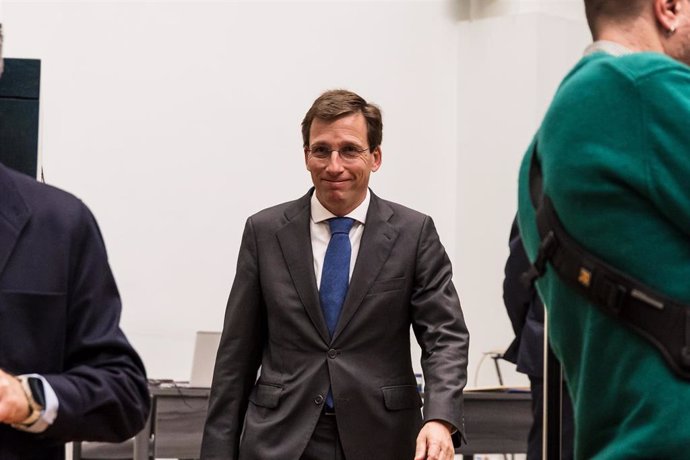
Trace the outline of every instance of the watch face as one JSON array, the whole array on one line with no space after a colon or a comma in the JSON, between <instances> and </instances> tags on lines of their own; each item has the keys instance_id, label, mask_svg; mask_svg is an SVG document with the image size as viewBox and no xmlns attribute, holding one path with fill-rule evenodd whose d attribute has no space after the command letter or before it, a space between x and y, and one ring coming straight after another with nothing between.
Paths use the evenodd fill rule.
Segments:
<instances>
[{"instance_id":1,"label":"watch face","mask_svg":"<svg viewBox=\"0 0 690 460\"><path fill-rule=\"evenodd\" d=\"M42 408L46 408L45 396L42 379L35 377L28 377L27 382L32 393L34 399Z\"/></svg>"}]
</instances>

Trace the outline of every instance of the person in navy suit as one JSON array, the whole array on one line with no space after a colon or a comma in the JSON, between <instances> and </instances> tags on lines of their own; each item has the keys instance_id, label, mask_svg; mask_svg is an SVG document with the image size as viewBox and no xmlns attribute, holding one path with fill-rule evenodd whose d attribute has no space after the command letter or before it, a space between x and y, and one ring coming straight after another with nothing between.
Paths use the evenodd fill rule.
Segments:
<instances>
[{"instance_id":1,"label":"person in navy suit","mask_svg":"<svg viewBox=\"0 0 690 460\"><path fill-rule=\"evenodd\" d=\"M64 457L64 443L73 440L122 441L136 434L143 426L148 415L150 402L144 366L119 327L121 304L117 288L107 260L106 250L95 219L83 203L68 193L44 184L0 164L0 458L4 460L35 459L60 459Z\"/></svg>"},{"instance_id":2,"label":"person in navy suit","mask_svg":"<svg viewBox=\"0 0 690 460\"><path fill-rule=\"evenodd\" d=\"M108 263L105 246L94 217L81 201L68 193L41 183L0 163L0 460L59 460L65 457L65 443L71 441L123 441L141 430L148 416L150 401L144 365L119 327L121 304L117 288ZM2 72L2 30L0 25L0 76Z\"/></svg>"},{"instance_id":3,"label":"person in navy suit","mask_svg":"<svg viewBox=\"0 0 690 460\"><path fill-rule=\"evenodd\" d=\"M544 336L544 306L533 285L528 287L521 281L521 275L529 269L530 263L526 255L516 220L513 221L509 241L510 253L505 266L505 275L503 287L504 302L516 336L514 340L503 355L504 359L515 364L517 371L527 375L529 379L532 398L533 422L528 437L527 460L540 460L542 456L543 406L543 389L544 381L543 374ZM567 391L563 390L562 437L562 460L573 459L573 422L572 405Z\"/></svg>"}]
</instances>

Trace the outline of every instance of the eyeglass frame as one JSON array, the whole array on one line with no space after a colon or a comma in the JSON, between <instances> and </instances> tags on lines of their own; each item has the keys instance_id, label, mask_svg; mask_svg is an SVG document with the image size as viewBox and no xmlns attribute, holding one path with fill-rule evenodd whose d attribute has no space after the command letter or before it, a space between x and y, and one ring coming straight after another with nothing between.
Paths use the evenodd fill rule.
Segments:
<instances>
[{"instance_id":1,"label":"eyeglass frame","mask_svg":"<svg viewBox=\"0 0 690 460\"><path fill-rule=\"evenodd\" d=\"M346 161L353 161L360 157L366 151L371 151L369 147L361 149L352 144L346 145L338 149L331 147L333 146L316 144L315 146L309 147L305 147L305 150L309 155L318 160L327 160L331 156L333 152L337 152L341 160ZM314 154L314 148L323 148L327 150L322 153L324 154ZM353 153L343 153L342 149L352 149Z\"/></svg>"}]
</instances>

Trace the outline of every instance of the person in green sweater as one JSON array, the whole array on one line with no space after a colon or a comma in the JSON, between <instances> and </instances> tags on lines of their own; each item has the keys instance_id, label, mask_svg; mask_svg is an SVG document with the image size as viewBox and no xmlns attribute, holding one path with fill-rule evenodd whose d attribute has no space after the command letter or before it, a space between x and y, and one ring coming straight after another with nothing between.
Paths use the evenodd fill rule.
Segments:
<instances>
[{"instance_id":1,"label":"person in green sweater","mask_svg":"<svg viewBox=\"0 0 690 460\"><path fill-rule=\"evenodd\" d=\"M587 16L594 40L583 57L563 80L523 161L519 179L519 226L529 258L534 262L540 241L529 191L529 169L534 145L543 175L543 192L550 197L566 231L591 253L680 303L690 304L690 66L690 0L584 0ZM550 264L536 284L547 308L550 344L562 364L574 406L575 420L575 457L581 459L690 458L690 381L677 378L656 348L617 319L609 316L563 283Z\"/></svg>"}]
</instances>

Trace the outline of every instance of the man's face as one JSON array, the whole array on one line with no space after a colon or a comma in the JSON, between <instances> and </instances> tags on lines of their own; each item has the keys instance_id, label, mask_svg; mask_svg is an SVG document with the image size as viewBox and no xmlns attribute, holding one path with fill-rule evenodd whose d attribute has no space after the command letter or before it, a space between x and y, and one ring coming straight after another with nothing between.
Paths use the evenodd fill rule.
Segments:
<instances>
[{"instance_id":1,"label":"man's face","mask_svg":"<svg viewBox=\"0 0 690 460\"><path fill-rule=\"evenodd\" d=\"M310 147L305 149L305 159L307 170L310 171L316 195L322 205L337 216L342 216L354 210L365 199L370 173L378 170L381 164L382 156L380 146L371 152L368 145L366 120L360 112L328 122L314 118L310 128ZM359 154L347 157L334 151L341 149L352 150L353 146L357 150L367 149ZM324 147L330 152L325 158L315 156L311 151L318 147Z\"/></svg>"}]
</instances>

